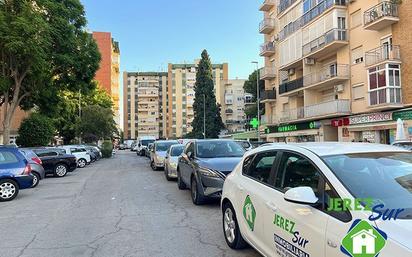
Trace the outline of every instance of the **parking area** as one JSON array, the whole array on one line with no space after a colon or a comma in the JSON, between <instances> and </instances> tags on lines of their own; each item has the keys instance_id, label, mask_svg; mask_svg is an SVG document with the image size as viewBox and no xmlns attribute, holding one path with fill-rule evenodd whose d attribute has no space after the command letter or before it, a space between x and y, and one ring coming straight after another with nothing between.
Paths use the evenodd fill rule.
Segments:
<instances>
[{"instance_id":1,"label":"parking area","mask_svg":"<svg viewBox=\"0 0 412 257\"><path fill-rule=\"evenodd\" d=\"M228 248L222 233L220 208L218 202L200 206L193 205L188 191L179 191L175 181L167 182L161 171L151 171L148 158L137 157L135 153L128 151L119 151L114 158L102 160L83 169L78 169L63 178L45 178L36 189L22 190L15 201L0 203L0 226L1 230L0 257L25 256L60 256L186 256L261 256L252 249L234 251Z\"/></svg>"}]
</instances>

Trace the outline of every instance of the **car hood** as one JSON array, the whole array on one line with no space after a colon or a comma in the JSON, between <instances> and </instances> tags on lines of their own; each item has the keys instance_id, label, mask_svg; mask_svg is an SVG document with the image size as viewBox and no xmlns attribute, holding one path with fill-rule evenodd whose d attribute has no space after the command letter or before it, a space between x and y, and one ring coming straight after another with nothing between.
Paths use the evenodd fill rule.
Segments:
<instances>
[{"instance_id":1,"label":"car hood","mask_svg":"<svg viewBox=\"0 0 412 257\"><path fill-rule=\"evenodd\" d=\"M162 158L166 157L167 152L165 151L156 151L156 155L159 157L164 157Z\"/></svg>"},{"instance_id":2,"label":"car hood","mask_svg":"<svg viewBox=\"0 0 412 257\"><path fill-rule=\"evenodd\" d=\"M388 238L389 238L408 248L412 251L412 236L411 238L412 230L412 220L404 219L398 219L395 221L393 220L389 221L385 221L379 220L377 223L378 228L380 229L387 234Z\"/></svg>"},{"instance_id":3,"label":"car hood","mask_svg":"<svg viewBox=\"0 0 412 257\"><path fill-rule=\"evenodd\" d=\"M219 171L227 175L228 174L234 169L237 164L241 161L242 157L226 157L222 158L199 158L199 166L202 167L210 169Z\"/></svg>"}]
</instances>

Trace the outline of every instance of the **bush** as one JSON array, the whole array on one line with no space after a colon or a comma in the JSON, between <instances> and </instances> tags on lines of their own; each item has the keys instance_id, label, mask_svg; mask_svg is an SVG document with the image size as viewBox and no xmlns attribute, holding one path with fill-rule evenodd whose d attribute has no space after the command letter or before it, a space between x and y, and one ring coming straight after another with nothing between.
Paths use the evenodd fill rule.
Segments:
<instances>
[{"instance_id":1,"label":"bush","mask_svg":"<svg viewBox=\"0 0 412 257\"><path fill-rule=\"evenodd\" d=\"M19 134L16 140L17 145L24 147L28 147L47 146L52 140L55 133L55 129L52 120L45 116L37 113L32 113L29 117L23 120L19 129L18 134Z\"/></svg>"},{"instance_id":2,"label":"bush","mask_svg":"<svg viewBox=\"0 0 412 257\"><path fill-rule=\"evenodd\" d=\"M103 143L101 147L101 150L103 158L108 158L112 157L113 145L111 141L107 141L103 142Z\"/></svg>"}]
</instances>

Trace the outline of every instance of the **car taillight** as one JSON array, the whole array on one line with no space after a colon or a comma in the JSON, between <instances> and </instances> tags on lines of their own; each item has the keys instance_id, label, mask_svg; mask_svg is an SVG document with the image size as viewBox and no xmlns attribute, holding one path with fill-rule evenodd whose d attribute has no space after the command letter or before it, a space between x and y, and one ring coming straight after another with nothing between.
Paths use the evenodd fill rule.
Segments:
<instances>
[{"instance_id":1,"label":"car taillight","mask_svg":"<svg viewBox=\"0 0 412 257\"><path fill-rule=\"evenodd\" d=\"M40 165L42 165L42 162L40 158L36 157L35 157L30 158L35 162Z\"/></svg>"},{"instance_id":2,"label":"car taillight","mask_svg":"<svg viewBox=\"0 0 412 257\"><path fill-rule=\"evenodd\" d=\"M23 174L25 175L29 175L30 174L32 170L30 164L27 164L24 170Z\"/></svg>"}]
</instances>

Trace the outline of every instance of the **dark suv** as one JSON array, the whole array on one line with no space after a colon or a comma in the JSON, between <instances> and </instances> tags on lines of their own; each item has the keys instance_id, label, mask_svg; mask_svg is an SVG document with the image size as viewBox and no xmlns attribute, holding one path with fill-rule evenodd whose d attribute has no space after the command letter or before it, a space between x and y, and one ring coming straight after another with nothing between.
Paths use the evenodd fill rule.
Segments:
<instances>
[{"instance_id":1,"label":"dark suv","mask_svg":"<svg viewBox=\"0 0 412 257\"><path fill-rule=\"evenodd\" d=\"M47 174L53 174L57 177L63 177L69 172L74 171L77 167L77 163L75 155L65 154L63 149L48 148L43 149L33 149L34 151L41 160L46 173Z\"/></svg>"}]
</instances>

